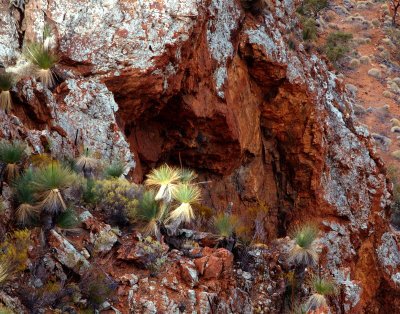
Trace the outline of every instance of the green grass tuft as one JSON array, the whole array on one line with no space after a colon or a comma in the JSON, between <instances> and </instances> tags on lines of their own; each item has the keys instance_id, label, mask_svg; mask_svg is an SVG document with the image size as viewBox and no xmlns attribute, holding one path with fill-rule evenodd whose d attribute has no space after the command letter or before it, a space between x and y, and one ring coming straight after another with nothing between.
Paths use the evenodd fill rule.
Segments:
<instances>
[{"instance_id":1,"label":"green grass tuft","mask_svg":"<svg viewBox=\"0 0 400 314\"><path fill-rule=\"evenodd\" d=\"M298 245L302 248L308 249L316 238L317 238L318 234L318 228L314 225L309 224L295 229L293 236L297 245Z\"/></svg>"},{"instance_id":2,"label":"green grass tuft","mask_svg":"<svg viewBox=\"0 0 400 314\"><path fill-rule=\"evenodd\" d=\"M237 219L233 216L224 214L220 214L215 218L214 223L215 228L218 233L219 234L223 237L228 237L232 235L234 231L237 224Z\"/></svg>"},{"instance_id":3,"label":"green grass tuft","mask_svg":"<svg viewBox=\"0 0 400 314\"><path fill-rule=\"evenodd\" d=\"M0 73L0 91L8 91L14 86L16 81L16 77L14 74L6 72L2 72L4 73Z\"/></svg>"},{"instance_id":4,"label":"green grass tuft","mask_svg":"<svg viewBox=\"0 0 400 314\"><path fill-rule=\"evenodd\" d=\"M125 163L119 160L115 160L106 168L104 172L105 176L111 177L113 178L117 178L121 177L125 170Z\"/></svg>"},{"instance_id":5,"label":"green grass tuft","mask_svg":"<svg viewBox=\"0 0 400 314\"><path fill-rule=\"evenodd\" d=\"M309 283L312 289L317 293L323 295L328 295L335 294L336 292L336 286L333 280L326 278L321 278L318 276L313 276Z\"/></svg>"},{"instance_id":6,"label":"green grass tuft","mask_svg":"<svg viewBox=\"0 0 400 314\"><path fill-rule=\"evenodd\" d=\"M19 162L24 158L25 154L26 144L18 140L15 140L11 143L3 139L0 143L0 160L8 164L14 164Z\"/></svg>"},{"instance_id":7,"label":"green grass tuft","mask_svg":"<svg viewBox=\"0 0 400 314\"><path fill-rule=\"evenodd\" d=\"M58 221L58 226L64 229L70 229L78 227L78 226L80 223L79 217L77 215L74 209L73 209L69 207L65 212L61 213L61 214Z\"/></svg>"},{"instance_id":8,"label":"green grass tuft","mask_svg":"<svg viewBox=\"0 0 400 314\"><path fill-rule=\"evenodd\" d=\"M50 51L46 49L45 48L42 43L35 43L31 42L27 47L24 52L25 55L28 60L32 63L38 67L43 70L48 70L50 69L57 63L58 59L56 55Z\"/></svg>"}]
</instances>

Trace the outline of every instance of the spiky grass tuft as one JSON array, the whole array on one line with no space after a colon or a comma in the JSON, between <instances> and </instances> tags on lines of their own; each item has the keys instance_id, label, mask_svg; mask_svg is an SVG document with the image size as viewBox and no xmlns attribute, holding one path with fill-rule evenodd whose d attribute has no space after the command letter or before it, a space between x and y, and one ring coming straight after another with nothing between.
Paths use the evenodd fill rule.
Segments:
<instances>
[{"instance_id":1,"label":"spiky grass tuft","mask_svg":"<svg viewBox=\"0 0 400 314\"><path fill-rule=\"evenodd\" d=\"M7 112L11 109L12 105L12 101L10 93L10 91L14 86L17 80L17 78L13 73L3 72L4 73L0 73L0 109L1 109Z\"/></svg>"},{"instance_id":2,"label":"spiky grass tuft","mask_svg":"<svg viewBox=\"0 0 400 314\"><path fill-rule=\"evenodd\" d=\"M124 172L125 170L125 163L122 161L118 160L114 160L105 170L104 172L105 176L111 177L114 178L120 178Z\"/></svg>"},{"instance_id":3,"label":"spiky grass tuft","mask_svg":"<svg viewBox=\"0 0 400 314\"><path fill-rule=\"evenodd\" d=\"M72 229L78 227L78 226L80 222L79 218L76 213L72 208L67 208L66 211L61 214L58 220L57 224L60 228L65 229Z\"/></svg>"},{"instance_id":4,"label":"spiky grass tuft","mask_svg":"<svg viewBox=\"0 0 400 314\"><path fill-rule=\"evenodd\" d=\"M190 222L194 219L195 215L194 216L194 211L191 205L198 202L201 198L201 194L200 190L197 186L193 185L183 184L179 184L173 189L172 194L173 198L181 204L170 213L169 220L177 220L181 222Z\"/></svg>"},{"instance_id":5,"label":"spiky grass tuft","mask_svg":"<svg viewBox=\"0 0 400 314\"><path fill-rule=\"evenodd\" d=\"M318 254L316 250L315 243L318 233L318 229L315 225L307 224L307 225L296 228L293 233L294 242L293 246L289 252L289 262L293 262L299 265L316 265L318 260Z\"/></svg>"},{"instance_id":6,"label":"spiky grass tuft","mask_svg":"<svg viewBox=\"0 0 400 314\"><path fill-rule=\"evenodd\" d=\"M80 155L76 161L76 166L82 171L86 170L90 170L95 169L98 165L98 161L97 159L92 157L90 152L88 148L86 148L84 153Z\"/></svg>"},{"instance_id":7,"label":"spiky grass tuft","mask_svg":"<svg viewBox=\"0 0 400 314\"><path fill-rule=\"evenodd\" d=\"M41 43L30 43L25 49L24 53L27 59L34 65L36 69L35 71L37 76L44 85L48 87L51 87L55 85L55 75L53 69L54 65L59 61L56 55L48 49Z\"/></svg>"},{"instance_id":8,"label":"spiky grass tuft","mask_svg":"<svg viewBox=\"0 0 400 314\"><path fill-rule=\"evenodd\" d=\"M179 178L180 182L185 183L189 183L197 178L197 174L192 170L183 168L178 170Z\"/></svg>"},{"instance_id":9,"label":"spiky grass tuft","mask_svg":"<svg viewBox=\"0 0 400 314\"><path fill-rule=\"evenodd\" d=\"M158 168L151 171L151 172L147 177L145 184L149 186L159 186L159 190L155 197L156 202L157 201L163 200L169 203L172 199L172 193L175 187L175 185L180 179L179 173L176 169L165 164Z\"/></svg>"},{"instance_id":10,"label":"spiky grass tuft","mask_svg":"<svg viewBox=\"0 0 400 314\"><path fill-rule=\"evenodd\" d=\"M152 190L150 190L145 192L142 196L136 209L135 215L135 219L141 220L147 222L147 224L144 229L144 233L156 235L159 233L157 221L163 219L163 213L159 204L155 199L155 192Z\"/></svg>"},{"instance_id":11,"label":"spiky grass tuft","mask_svg":"<svg viewBox=\"0 0 400 314\"><path fill-rule=\"evenodd\" d=\"M15 190L15 197L19 204L20 204L17 209L15 213L16 218L18 223L24 226L27 225L33 221L39 212L39 210L35 204L35 191L32 184L33 179L34 175L32 170L28 169L25 173L14 182L13 186Z\"/></svg>"},{"instance_id":12,"label":"spiky grass tuft","mask_svg":"<svg viewBox=\"0 0 400 314\"><path fill-rule=\"evenodd\" d=\"M0 142L0 160L7 164L5 171L5 177L7 182L10 183L19 175L19 164L22 160L24 158L25 154L26 145L22 142L18 140L15 140L11 143L4 140Z\"/></svg>"},{"instance_id":13,"label":"spiky grass tuft","mask_svg":"<svg viewBox=\"0 0 400 314\"><path fill-rule=\"evenodd\" d=\"M214 220L214 226L216 230L221 236L222 237L226 237L226 238L232 235L234 231L237 224L237 220L235 216L224 214L219 214Z\"/></svg>"},{"instance_id":14,"label":"spiky grass tuft","mask_svg":"<svg viewBox=\"0 0 400 314\"><path fill-rule=\"evenodd\" d=\"M306 304L306 308L309 310L318 308L322 306L327 306L327 304L325 296L335 294L336 292L336 286L334 281L326 278L322 278L318 276L313 276L309 282L311 287L314 292L315 293L311 295Z\"/></svg>"},{"instance_id":15,"label":"spiky grass tuft","mask_svg":"<svg viewBox=\"0 0 400 314\"><path fill-rule=\"evenodd\" d=\"M40 169L35 178L33 184L37 192L38 199L42 200L41 201L41 207L46 211L50 213L55 214L59 212L59 211L64 212L67 208L61 192L72 185L74 181L74 177L70 169L64 167L57 163L53 163L41 169Z\"/></svg>"}]
</instances>

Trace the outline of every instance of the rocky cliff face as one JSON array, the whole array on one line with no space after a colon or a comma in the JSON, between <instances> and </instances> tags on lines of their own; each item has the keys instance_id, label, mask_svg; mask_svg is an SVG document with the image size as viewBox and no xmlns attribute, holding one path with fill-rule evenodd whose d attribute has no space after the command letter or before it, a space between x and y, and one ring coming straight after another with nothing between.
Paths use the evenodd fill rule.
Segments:
<instances>
[{"instance_id":1,"label":"rocky cliff face","mask_svg":"<svg viewBox=\"0 0 400 314\"><path fill-rule=\"evenodd\" d=\"M52 91L26 76L13 90L14 110L8 115L0 113L0 136L9 138L20 137L28 140L34 150L40 152L49 144L53 153L75 155L79 145L92 146L105 158L122 158L129 163L133 180L141 181L149 168L164 162L183 165L196 169L204 179L212 181L205 189L204 203L222 211L231 200L234 204L234 211L241 212L261 201L270 207L268 220L265 226L268 239L285 236L292 225L301 221L314 221L322 225L323 264L341 285L342 302L336 309L351 313L376 312L393 309L393 297L399 296L400 258L397 235L388 225L387 218L390 202L390 185L386 182L383 163L377 154L366 129L354 120L351 102L344 92L342 84L320 57L311 52L297 39L290 49L287 43L298 35L299 29L295 16L295 4L292 0L276 1L256 16L242 10L239 0L171 0L125 1L109 0L82 2L67 0L30 0L23 11L9 6L8 1L2 0L0 4L0 65L12 67L24 41L41 39L44 23L52 25L55 31L53 41L61 60L58 68L61 84Z\"/></svg>"}]
</instances>

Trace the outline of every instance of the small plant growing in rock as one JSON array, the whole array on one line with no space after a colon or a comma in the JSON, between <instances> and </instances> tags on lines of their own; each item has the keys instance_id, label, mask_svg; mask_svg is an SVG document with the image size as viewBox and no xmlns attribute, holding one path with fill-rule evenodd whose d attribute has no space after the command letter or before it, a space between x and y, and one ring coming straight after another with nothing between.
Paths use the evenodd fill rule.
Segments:
<instances>
[{"instance_id":1,"label":"small plant growing in rock","mask_svg":"<svg viewBox=\"0 0 400 314\"><path fill-rule=\"evenodd\" d=\"M94 204L96 201L96 194L95 192L96 182L94 179L90 179L90 178L84 181L82 185L82 198L85 203L90 204Z\"/></svg>"},{"instance_id":2,"label":"small plant growing in rock","mask_svg":"<svg viewBox=\"0 0 400 314\"><path fill-rule=\"evenodd\" d=\"M76 161L76 165L84 174L85 178L86 178L90 177L94 169L96 169L98 165L98 160L92 156L88 148L86 148L83 154L80 155Z\"/></svg>"},{"instance_id":3,"label":"small plant growing in rock","mask_svg":"<svg viewBox=\"0 0 400 314\"><path fill-rule=\"evenodd\" d=\"M169 203L172 199L172 192L174 189L180 178L179 173L175 168L170 167L167 165L163 165L157 169L153 169L147 177L145 184L149 186L159 186L159 189L155 197L155 201L159 201L163 200Z\"/></svg>"},{"instance_id":4,"label":"small plant growing in rock","mask_svg":"<svg viewBox=\"0 0 400 314\"><path fill-rule=\"evenodd\" d=\"M237 223L237 219L235 216L222 213L215 218L214 223L215 228L218 233L221 237L226 238L230 237L233 233L235 230Z\"/></svg>"},{"instance_id":5,"label":"small plant growing in rock","mask_svg":"<svg viewBox=\"0 0 400 314\"><path fill-rule=\"evenodd\" d=\"M146 225L143 231L148 234L159 235L159 223L165 219L165 210L161 210L159 203L155 199L155 193L152 189L148 191L145 191L140 199L136 210L131 217L132 220L136 220L145 221Z\"/></svg>"},{"instance_id":6,"label":"small plant growing in rock","mask_svg":"<svg viewBox=\"0 0 400 314\"><path fill-rule=\"evenodd\" d=\"M32 42L25 49L24 53L27 59L33 64L36 76L39 78L43 85L49 87L53 87L55 84L55 79L54 66L58 61L58 57L41 43L36 43Z\"/></svg>"},{"instance_id":7,"label":"small plant growing in rock","mask_svg":"<svg viewBox=\"0 0 400 314\"><path fill-rule=\"evenodd\" d=\"M57 223L58 226L63 229L72 229L78 227L78 226L80 222L79 218L76 213L74 209L70 207L68 207L65 212L61 213Z\"/></svg>"},{"instance_id":8,"label":"small plant growing in rock","mask_svg":"<svg viewBox=\"0 0 400 314\"><path fill-rule=\"evenodd\" d=\"M70 169L63 166L58 163L54 162L49 165L39 170L36 175L33 181L33 184L37 193L37 197L40 201L40 205L45 212L54 215L60 212L64 212L67 208L64 198L62 193L68 188L71 187L75 179Z\"/></svg>"},{"instance_id":9,"label":"small plant growing in rock","mask_svg":"<svg viewBox=\"0 0 400 314\"><path fill-rule=\"evenodd\" d=\"M115 160L106 168L104 172L105 176L113 178L120 178L124 172L125 170L125 163L119 160Z\"/></svg>"},{"instance_id":10,"label":"small plant growing in rock","mask_svg":"<svg viewBox=\"0 0 400 314\"><path fill-rule=\"evenodd\" d=\"M182 222L190 222L195 218L193 209L192 204L197 203L200 199L201 194L199 188L195 185L183 184L179 184L173 189L172 194L173 198L181 204L175 209L171 211L168 219L170 219Z\"/></svg>"},{"instance_id":11,"label":"small plant growing in rock","mask_svg":"<svg viewBox=\"0 0 400 314\"><path fill-rule=\"evenodd\" d=\"M15 196L17 201L19 205L15 212L16 219L18 223L24 226L30 224L37 216L39 212L38 208L35 205L35 190L32 184L34 174L32 170L28 168L22 176L16 179L13 186L15 191Z\"/></svg>"},{"instance_id":12,"label":"small plant growing in rock","mask_svg":"<svg viewBox=\"0 0 400 314\"><path fill-rule=\"evenodd\" d=\"M318 258L318 254L316 250L315 243L318 233L318 229L313 225L309 224L301 227L296 228L293 233L294 243L292 247L289 252L289 262L293 262L299 265L308 265L313 266L317 264Z\"/></svg>"},{"instance_id":13,"label":"small plant growing in rock","mask_svg":"<svg viewBox=\"0 0 400 314\"><path fill-rule=\"evenodd\" d=\"M107 298L111 296L113 292L110 285L103 272L99 270L92 269L86 274L82 278L79 284L80 290L83 296L87 298L88 302L88 306L93 309L97 309Z\"/></svg>"},{"instance_id":14,"label":"small plant growing in rock","mask_svg":"<svg viewBox=\"0 0 400 314\"><path fill-rule=\"evenodd\" d=\"M15 75L11 73L3 72L4 73L0 73L0 109L5 111L6 112L10 111L10 110L12 106L12 101L10 91L14 86L17 80L17 79Z\"/></svg>"},{"instance_id":15,"label":"small plant growing in rock","mask_svg":"<svg viewBox=\"0 0 400 314\"><path fill-rule=\"evenodd\" d=\"M154 240L150 237L145 237L147 238L140 240L137 245L138 254L143 257L141 258L142 262L142 266L143 266L150 271L150 276L155 276L163 267L166 262L166 257L164 249L160 242Z\"/></svg>"},{"instance_id":16,"label":"small plant growing in rock","mask_svg":"<svg viewBox=\"0 0 400 314\"><path fill-rule=\"evenodd\" d=\"M335 294L336 290L335 284L332 280L325 278L320 277L315 275L309 282L311 288L314 293L310 296L306 304L307 310L314 310L322 306L327 306L326 296L329 295Z\"/></svg>"},{"instance_id":17,"label":"small plant growing in rock","mask_svg":"<svg viewBox=\"0 0 400 314\"><path fill-rule=\"evenodd\" d=\"M19 174L20 168L20 164L25 156L25 152L26 146L22 141L16 140L11 143L5 140L0 142L0 161L1 161L7 164L3 169L7 183L11 183Z\"/></svg>"}]
</instances>

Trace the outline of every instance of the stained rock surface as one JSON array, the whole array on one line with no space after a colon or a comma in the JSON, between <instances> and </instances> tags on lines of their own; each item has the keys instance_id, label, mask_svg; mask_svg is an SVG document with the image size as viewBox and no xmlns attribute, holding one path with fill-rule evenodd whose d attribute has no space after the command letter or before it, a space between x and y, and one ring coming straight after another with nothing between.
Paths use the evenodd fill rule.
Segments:
<instances>
[{"instance_id":1,"label":"stained rock surface","mask_svg":"<svg viewBox=\"0 0 400 314\"><path fill-rule=\"evenodd\" d=\"M261 201L269 205L269 215L265 227L268 239L285 236L293 223L311 220L322 224L322 265L330 271L342 287L342 302L335 305L349 314L393 310L393 303L387 301L399 296L400 266L398 234L389 227L387 218L390 202L390 185L386 182L383 162L378 156L367 129L355 122L353 104L344 92L345 88L321 58L307 51L299 40L291 50L287 44L289 37L299 29L293 0L276 1L257 16L243 10L239 0L163 0L131 1L109 0L79 2L71 0L30 0L23 11L8 7L8 1L0 0L0 65L13 66L24 41L41 39L44 23L52 24L55 45L60 57L58 72L63 82L51 91L32 79L25 76L13 90L14 108L8 115L0 111L0 136L7 138L21 137L27 140L35 152L42 152L48 144L55 154L76 155L80 145L94 147L105 159L120 158L129 163L133 179L139 183L150 168L161 163L182 164L198 171L203 179L212 181L204 189L204 203L222 211L230 201L234 202L234 211L244 211ZM221 298L228 304L236 303L233 312L245 312L250 309L246 296L235 290L233 281L229 295L193 290L199 276L212 278L219 274L217 259L226 258L212 253L205 264L214 266L208 271L185 261L179 266L185 280L190 281L183 293L201 308L200 313L209 313L209 298ZM136 309L145 307L148 314L164 308L151 300L152 284L143 282L142 301L134 288L126 292L127 308ZM224 287L228 281L218 283Z\"/></svg>"}]
</instances>

